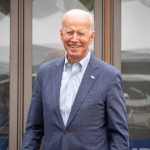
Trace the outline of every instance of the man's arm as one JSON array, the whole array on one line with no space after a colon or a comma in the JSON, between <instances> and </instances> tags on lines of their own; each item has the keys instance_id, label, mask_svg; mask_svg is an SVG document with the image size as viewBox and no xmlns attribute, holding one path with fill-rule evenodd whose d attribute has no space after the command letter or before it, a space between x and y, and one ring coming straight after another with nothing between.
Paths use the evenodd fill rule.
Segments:
<instances>
[{"instance_id":1,"label":"man's arm","mask_svg":"<svg viewBox=\"0 0 150 150\"><path fill-rule=\"evenodd\" d=\"M108 91L107 100L107 108L106 106L107 112L107 116L108 130L109 138L110 150L129 150L129 142L128 127L126 111L126 105L123 92L123 88L122 81L120 73L113 78L113 79Z\"/></svg>"},{"instance_id":2,"label":"man's arm","mask_svg":"<svg viewBox=\"0 0 150 150\"><path fill-rule=\"evenodd\" d=\"M26 127L24 135L23 140L22 150L38 150L40 146L43 135L43 115L41 95L41 84L39 75L37 75L35 87L32 97L31 103L29 111L27 120Z\"/></svg>"}]
</instances>

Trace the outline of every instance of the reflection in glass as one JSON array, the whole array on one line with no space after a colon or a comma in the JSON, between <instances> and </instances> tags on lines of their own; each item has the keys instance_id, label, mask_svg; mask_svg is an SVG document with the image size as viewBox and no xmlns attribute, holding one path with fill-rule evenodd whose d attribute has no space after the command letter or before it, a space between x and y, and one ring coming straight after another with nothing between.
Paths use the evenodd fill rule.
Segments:
<instances>
[{"instance_id":1,"label":"reflection in glass","mask_svg":"<svg viewBox=\"0 0 150 150\"><path fill-rule=\"evenodd\" d=\"M4 1L0 1L0 150L6 150L8 147L8 142L9 116L9 60L9 54L10 36L10 18L9 14L10 10L10 1L8 0Z\"/></svg>"},{"instance_id":2,"label":"reflection in glass","mask_svg":"<svg viewBox=\"0 0 150 150\"><path fill-rule=\"evenodd\" d=\"M122 70L125 90L125 94L126 102L127 106L128 118L130 133L131 146L135 147L144 148L150 148L150 18L150 1L144 0L135 1L131 0L122 0L122 32L121 30L122 37L122 41L121 45L122 49Z\"/></svg>"},{"instance_id":3,"label":"reflection in glass","mask_svg":"<svg viewBox=\"0 0 150 150\"><path fill-rule=\"evenodd\" d=\"M75 8L83 9L84 10L89 10L93 15L93 4L94 4L93 0L86 1L84 0L58 0L54 1L48 0L34 0L33 3L33 35L33 76L34 76L38 66L43 62L60 56L63 56L65 52L60 37L60 33L61 19L64 13L65 12L70 9Z\"/></svg>"}]
</instances>

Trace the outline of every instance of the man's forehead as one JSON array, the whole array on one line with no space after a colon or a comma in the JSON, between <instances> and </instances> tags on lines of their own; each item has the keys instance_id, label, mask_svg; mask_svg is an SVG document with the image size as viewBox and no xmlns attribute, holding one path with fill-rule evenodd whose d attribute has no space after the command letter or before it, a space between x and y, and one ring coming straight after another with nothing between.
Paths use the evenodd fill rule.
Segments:
<instances>
[{"instance_id":1,"label":"man's forehead","mask_svg":"<svg viewBox=\"0 0 150 150\"><path fill-rule=\"evenodd\" d=\"M64 26L63 31L68 32L88 32L90 30L83 28L71 28L67 27L69 28L65 27Z\"/></svg>"},{"instance_id":2,"label":"man's forehead","mask_svg":"<svg viewBox=\"0 0 150 150\"><path fill-rule=\"evenodd\" d=\"M88 26L84 26L76 25L78 26L72 25L73 26L69 25L65 25L64 23L63 30L69 31L73 30L74 31L89 31L90 29L90 27Z\"/></svg>"}]
</instances>

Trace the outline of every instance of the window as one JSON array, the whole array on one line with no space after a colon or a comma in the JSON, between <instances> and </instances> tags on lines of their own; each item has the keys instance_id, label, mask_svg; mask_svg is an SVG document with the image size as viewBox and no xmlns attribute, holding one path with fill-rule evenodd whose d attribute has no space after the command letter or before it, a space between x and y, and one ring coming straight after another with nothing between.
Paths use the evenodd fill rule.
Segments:
<instances>
[{"instance_id":1,"label":"window","mask_svg":"<svg viewBox=\"0 0 150 150\"><path fill-rule=\"evenodd\" d=\"M121 31L122 37L121 47L122 51L121 56L122 63L121 61L125 92L126 102L127 106L128 118L130 133L131 148L150 148L150 68L150 29L150 18L149 20L150 14L150 1L144 0L135 1L133 0L127 1L129 0L122 0L122 20L121 25L122 29Z\"/></svg>"},{"instance_id":2,"label":"window","mask_svg":"<svg viewBox=\"0 0 150 150\"><path fill-rule=\"evenodd\" d=\"M9 124L9 66L10 58L9 60L10 44L10 5L9 1L0 1L0 149L6 149L8 148L8 144Z\"/></svg>"}]
</instances>

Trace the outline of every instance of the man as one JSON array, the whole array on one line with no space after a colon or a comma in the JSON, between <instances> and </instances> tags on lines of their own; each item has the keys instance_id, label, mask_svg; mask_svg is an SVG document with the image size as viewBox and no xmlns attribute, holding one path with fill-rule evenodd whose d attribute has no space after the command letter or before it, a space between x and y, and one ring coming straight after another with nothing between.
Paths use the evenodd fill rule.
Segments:
<instances>
[{"instance_id":1,"label":"man","mask_svg":"<svg viewBox=\"0 0 150 150\"><path fill-rule=\"evenodd\" d=\"M30 110L28 116L25 134L24 133L23 150L38 150L43 136L43 144L44 150L128 150L128 131L126 113L126 107L122 87L122 82L120 72L110 65L103 62L104 61L99 60L92 55L89 49L89 45L93 42L95 36L93 18L88 12L76 9L68 11L64 14L62 22L62 27L60 31L61 39L66 50L66 54L64 58L59 58L45 63L40 67L37 75L35 88L32 99Z\"/></svg>"}]
</instances>

